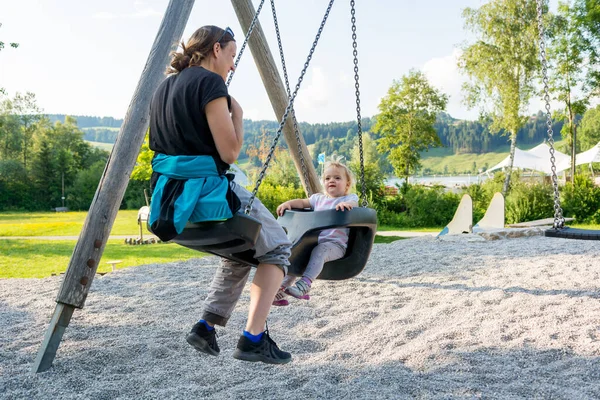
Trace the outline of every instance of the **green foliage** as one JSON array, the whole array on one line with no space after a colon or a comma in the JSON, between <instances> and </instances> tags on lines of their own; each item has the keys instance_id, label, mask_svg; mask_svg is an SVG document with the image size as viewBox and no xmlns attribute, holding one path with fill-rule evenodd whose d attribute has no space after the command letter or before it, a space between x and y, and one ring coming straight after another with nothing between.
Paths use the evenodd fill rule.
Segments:
<instances>
[{"instance_id":1,"label":"green foliage","mask_svg":"<svg viewBox=\"0 0 600 400\"><path fill-rule=\"evenodd\" d=\"M600 223L600 187L595 186L589 176L583 175L575 175L574 183L568 182L562 190L561 195L561 204L564 217L574 217L578 223Z\"/></svg>"},{"instance_id":2,"label":"green foliage","mask_svg":"<svg viewBox=\"0 0 600 400\"><path fill-rule=\"evenodd\" d=\"M34 207L35 201L27 174L27 172L21 163L16 160L0 161L0 211L27 209Z\"/></svg>"},{"instance_id":3,"label":"green foliage","mask_svg":"<svg viewBox=\"0 0 600 400\"><path fill-rule=\"evenodd\" d=\"M132 209L137 210L146 204L144 192L145 189L150 197L150 182L148 181L130 180L121 203L121 209Z\"/></svg>"},{"instance_id":4,"label":"green foliage","mask_svg":"<svg viewBox=\"0 0 600 400\"><path fill-rule=\"evenodd\" d=\"M479 37L474 44L466 46L459 61L459 68L467 74L470 80L464 86L466 97L466 103L470 108L479 105L481 112L489 117L492 121L490 128L494 133L503 130L510 134L511 144L511 153L513 157L517 138L517 133L527 120L521 113L529 101L534 91L533 78L539 70L538 47L537 9L535 0L494 0L483 5L478 9L466 8L463 12L466 27ZM510 177L508 175L503 190L504 194L508 189Z\"/></svg>"},{"instance_id":5,"label":"green foliage","mask_svg":"<svg viewBox=\"0 0 600 400\"><path fill-rule=\"evenodd\" d=\"M572 4L573 16L580 30L583 42L585 43L585 49L588 66L598 66L600 63L600 2L597 0L574 0ZM587 69L586 84L594 95L600 95L600 69L596 67Z\"/></svg>"},{"instance_id":6,"label":"green foliage","mask_svg":"<svg viewBox=\"0 0 600 400\"><path fill-rule=\"evenodd\" d=\"M87 202L87 199L75 199L69 192L79 172L89 169L93 164L99 161L106 163L107 153L93 148L82 139L83 133L78 129L76 119L67 116L64 122L56 122L53 126L48 119L39 114L35 96L31 93L22 94L18 93L12 99L4 98L0 103L0 161L5 167L0 175L0 187L4 190L0 198L0 209L12 209L45 210L62 205L62 195L63 181L66 195L75 202L78 209L81 202Z\"/></svg>"},{"instance_id":7,"label":"green foliage","mask_svg":"<svg viewBox=\"0 0 600 400\"><path fill-rule=\"evenodd\" d=\"M368 204L381 204L384 200L383 191L385 179L385 174L383 173L384 165L384 161L379 155L377 151L377 144L369 134L363 134L363 151L364 171L366 194L368 199L372 199ZM360 159L360 150L358 141L357 139L352 150L351 158L348 166L353 173L356 179L356 190L360 199L362 188L360 178L361 174Z\"/></svg>"},{"instance_id":8,"label":"green foliage","mask_svg":"<svg viewBox=\"0 0 600 400\"><path fill-rule=\"evenodd\" d=\"M301 187L300 178L296 169L290 153L283 149L277 149L274 156L269 165L266 176L263 181L265 183L269 183L273 186L281 185L285 187L290 186L300 190Z\"/></svg>"},{"instance_id":9,"label":"green foliage","mask_svg":"<svg viewBox=\"0 0 600 400\"><path fill-rule=\"evenodd\" d=\"M86 169L78 171L75 179L73 183L70 187L67 193L67 203L71 210L88 210L96 191L103 172L105 167L106 162L102 161L98 161Z\"/></svg>"},{"instance_id":10,"label":"green foliage","mask_svg":"<svg viewBox=\"0 0 600 400\"><path fill-rule=\"evenodd\" d=\"M404 195L410 227L418 227L443 226L451 221L460 200L460 196L451 192L446 192L443 187L437 186L430 189L420 185L410 185L409 189Z\"/></svg>"},{"instance_id":11,"label":"green foliage","mask_svg":"<svg viewBox=\"0 0 600 400\"><path fill-rule=\"evenodd\" d=\"M515 180L513 180L510 192L505 201L505 219L508 224L541 219L552 217L554 215L553 200L553 191L552 186L548 184L538 183L530 184Z\"/></svg>"},{"instance_id":12,"label":"green foliage","mask_svg":"<svg viewBox=\"0 0 600 400\"><path fill-rule=\"evenodd\" d=\"M405 228L424 227L436 227L443 226L451 221L460 200L460 196L450 192L446 192L443 187L439 186L431 188L420 185L404 185L398 195L387 198L385 203L376 207L378 214L378 223L381 225L387 225Z\"/></svg>"},{"instance_id":13,"label":"green foliage","mask_svg":"<svg viewBox=\"0 0 600 400\"><path fill-rule=\"evenodd\" d=\"M278 185L276 186L268 182L263 182L259 188L257 195L258 198L273 215L276 216L276 208L282 203L291 199L305 198L306 196L303 189L296 187L292 184L284 185Z\"/></svg>"},{"instance_id":14,"label":"green foliage","mask_svg":"<svg viewBox=\"0 0 600 400\"><path fill-rule=\"evenodd\" d=\"M152 167L151 163L154 156L154 152L149 147L149 128L148 130L143 143L140 151L137 158L136 163L132 172L131 177L132 180L143 181L149 181L151 177L152 173Z\"/></svg>"},{"instance_id":15,"label":"green foliage","mask_svg":"<svg viewBox=\"0 0 600 400\"><path fill-rule=\"evenodd\" d=\"M554 36L548 51L549 60L554 70L550 80L550 91L564 107L556 111L554 119L565 121L561 134L567 139L572 153L577 147L575 142L577 127L580 120L577 116L583 115L588 105L588 88L583 85L586 67L583 61L586 56L587 43L583 34L581 25L577 23L573 8L564 3L560 3L558 9L558 15L553 17L553 25L551 30ZM572 160L572 169L575 166Z\"/></svg>"},{"instance_id":16,"label":"green foliage","mask_svg":"<svg viewBox=\"0 0 600 400\"><path fill-rule=\"evenodd\" d=\"M579 137L582 150L588 150L600 142L600 104L594 108L589 109L584 115L580 124L580 128L578 132L578 137Z\"/></svg>"},{"instance_id":17,"label":"green foliage","mask_svg":"<svg viewBox=\"0 0 600 400\"><path fill-rule=\"evenodd\" d=\"M397 176L406 179L419 168L420 152L431 147L441 146L441 142L434 127L437 115L446 108L448 97L431 86L423 73L413 70L399 81L394 81L387 94L381 101L378 107L380 112L373 130L380 135L378 147L382 152L389 152L388 158Z\"/></svg>"}]
</instances>

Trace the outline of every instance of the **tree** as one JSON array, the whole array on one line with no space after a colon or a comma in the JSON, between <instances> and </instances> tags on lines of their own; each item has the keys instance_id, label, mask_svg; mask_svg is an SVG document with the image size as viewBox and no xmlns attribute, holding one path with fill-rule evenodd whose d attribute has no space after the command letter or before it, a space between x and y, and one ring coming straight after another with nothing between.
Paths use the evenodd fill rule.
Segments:
<instances>
[{"instance_id":1,"label":"tree","mask_svg":"<svg viewBox=\"0 0 600 400\"><path fill-rule=\"evenodd\" d=\"M20 45L17 43L11 42L10 41L9 46L13 48L16 48ZM5 42L1 41L0 42L0 51L4 49L5 45ZM0 87L0 94L2 94L6 95L6 92L4 88ZM2 23L0 23L0 28L2 25Z\"/></svg>"},{"instance_id":2,"label":"tree","mask_svg":"<svg viewBox=\"0 0 600 400\"><path fill-rule=\"evenodd\" d=\"M58 205L58 200L59 196L58 191L59 186L56 174L56 162L49 141L44 138L40 141L38 150L32 162L32 176L38 199L40 208L48 208Z\"/></svg>"},{"instance_id":3,"label":"tree","mask_svg":"<svg viewBox=\"0 0 600 400\"><path fill-rule=\"evenodd\" d=\"M580 124L580 141L582 150L587 150L591 148L600 142L600 104L594 108L589 109L584 115Z\"/></svg>"},{"instance_id":4,"label":"tree","mask_svg":"<svg viewBox=\"0 0 600 400\"><path fill-rule=\"evenodd\" d=\"M287 186L291 185L296 189L301 188L301 181L290 153L287 149L279 148L275 150L274 156L270 162L269 168L265 180L266 182L270 182L274 186Z\"/></svg>"},{"instance_id":5,"label":"tree","mask_svg":"<svg viewBox=\"0 0 600 400\"><path fill-rule=\"evenodd\" d=\"M151 177L152 173L152 168L151 163L154 156L154 152L149 147L149 129L148 129L143 143L135 165L131 175L131 179L141 181L149 181Z\"/></svg>"},{"instance_id":6,"label":"tree","mask_svg":"<svg viewBox=\"0 0 600 400\"><path fill-rule=\"evenodd\" d=\"M555 99L564 104L564 109L557 110L555 120L566 121L561 131L562 136L567 138L571 151L571 178L573 183L575 172L577 145L577 115L583 115L589 103L585 89L582 85L585 77L585 70L582 66L585 54L586 44L581 27L576 21L575 11L567 3L559 3L558 14L553 19L552 29L553 39L548 51L549 60L555 71L550 80L550 92L555 94Z\"/></svg>"},{"instance_id":7,"label":"tree","mask_svg":"<svg viewBox=\"0 0 600 400\"><path fill-rule=\"evenodd\" d=\"M31 151L31 140L38 127L38 123L42 120L43 116L40 114L41 110L36 104L35 93L28 92L24 95L16 93L13 103L13 111L18 119L22 135L21 134L22 146L22 160L24 168L27 169L27 164L29 152Z\"/></svg>"},{"instance_id":8,"label":"tree","mask_svg":"<svg viewBox=\"0 0 600 400\"><path fill-rule=\"evenodd\" d=\"M420 164L420 152L429 148L442 145L434 126L437 114L445 109L448 99L447 95L441 93L431 86L422 72L412 70L399 81L394 81L387 94L381 101L378 108L380 113L377 117L377 121L372 130L381 136L378 142L378 149L383 152L389 152L389 159L397 176L404 177L407 183L410 173L414 173Z\"/></svg>"},{"instance_id":9,"label":"tree","mask_svg":"<svg viewBox=\"0 0 600 400\"><path fill-rule=\"evenodd\" d=\"M363 156L366 194L368 202L379 202L383 200L383 192L385 177L383 172L384 166L384 159L380 157L377 151L377 142L368 134L363 134ZM361 174L360 155L360 150L358 140L356 140L351 153L351 159L348 165L355 176L356 180L356 191L360 193L362 189L360 181Z\"/></svg>"},{"instance_id":10,"label":"tree","mask_svg":"<svg viewBox=\"0 0 600 400\"><path fill-rule=\"evenodd\" d=\"M491 131L498 132L503 129L510 135L510 155L509 170L513 165L518 130L525 124L527 119L524 113L534 90L533 81L535 74L539 71L537 13L535 0L493 0L477 9L467 8L462 12L466 28L479 36L475 43L465 47L458 63L459 68L466 73L470 80L463 87L466 94L465 102L471 108L479 104L483 114L487 114L492 120ZM504 196L508 190L510 182L510 174L506 174L503 190Z\"/></svg>"},{"instance_id":11,"label":"tree","mask_svg":"<svg viewBox=\"0 0 600 400\"><path fill-rule=\"evenodd\" d=\"M0 104L0 160L13 160L17 158L21 152L22 141L19 120L14 113L13 101L5 97Z\"/></svg>"},{"instance_id":12,"label":"tree","mask_svg":"<svg viewBox=\"0 0 600 400\"><path fill-rule=\"evenodd\" d=\"M600 96L600 63L600 0L574 0L572 8L576 23L580 29L582 36L579 40L583 40L586 46L586 50L589 68L588 69L586 82L591 93L596 96Z\"/></svg>"}]
</instances>

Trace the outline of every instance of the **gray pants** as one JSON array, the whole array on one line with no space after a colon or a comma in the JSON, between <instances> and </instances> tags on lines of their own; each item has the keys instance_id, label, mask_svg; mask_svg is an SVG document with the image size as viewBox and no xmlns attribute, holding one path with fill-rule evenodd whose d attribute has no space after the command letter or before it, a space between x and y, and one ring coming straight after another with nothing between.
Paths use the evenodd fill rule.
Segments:
<instances>
[{"instance_id":1,"label":"gray pants","mask_svg":"<svg viewBox=\"0 0 600 400\"><path fill-rule=\"evenodd\" d=\"M249 276L251 266L226 259L222 259L211 284L204 305L202 319L217 325L225 326L239 299ZM250 215L262 222L262 227L255 248L255 258L261 263L278 265L286 276L287 272L288 260L291 254L291 243L283 229L259 199L255 199ZM242 205L240 212L243 212L252 194L243 187L231 182L232 189L239 198Z\"/></svg>"},{"instance_id":2,"label":"gray pants","mask_svg":"<svg viewBox=\"0 0 600 400\"><path fill-rule=\"evenodd\" d=\"M309 278L313 283L322 271L325 263L331 261L337 260L341 258L345 255L346 249L337 243L331 242L322 242L313 248L308 264L302 276ZM282 286L290 286L293 284L295 277L290 275L283 280Z\"/></svg>"}]
</instances>

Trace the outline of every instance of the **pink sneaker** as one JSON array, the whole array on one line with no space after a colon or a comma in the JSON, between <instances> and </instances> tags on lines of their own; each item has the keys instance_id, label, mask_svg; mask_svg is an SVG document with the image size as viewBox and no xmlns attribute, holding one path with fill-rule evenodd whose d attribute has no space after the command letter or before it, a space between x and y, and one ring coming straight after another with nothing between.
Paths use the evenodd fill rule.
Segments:
<instances>
[{"instance_id":1,"label":"pink sneaker","mask_svg":"<svg viewBox=\"0 0 600 400\"><path fill-rule=\"evenodd\" d=\"M310 291L311 285L310 281L306 278L302 278L296 282L294 286L292 286L285 288L285 293L294 297L298 299L302 299L306 300L310 299L308 292Z\"/></svg>"},{"instance_id":2,"label":"pink sneaker","mask_svg":"<svg viewBox=\"0 0 600 400\"><path fill-rule=\"evenodd\" d=\"M274 306L287 306L289 305L289 301L285 298L287 296L285 292L284 291L285 288L282 286L277 293L274 300L272 304Z\"/></svg>"}]
</instances>

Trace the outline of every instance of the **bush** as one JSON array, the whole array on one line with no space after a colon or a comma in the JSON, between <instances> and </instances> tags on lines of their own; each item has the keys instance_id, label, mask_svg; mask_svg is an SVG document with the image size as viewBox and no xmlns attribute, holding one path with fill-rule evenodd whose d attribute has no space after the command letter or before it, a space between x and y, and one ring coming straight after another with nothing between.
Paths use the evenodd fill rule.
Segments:
<instances>
[{"instance_id":1,"label":"bush","mask_svg":"<svg viewBox=\"0 0 600 400\"><path fill-rule=\"evenodd\" d=\"M581 223L600 223L600 188L595 186L590 177L583 175L575 175L573 184L568 182L562 190L561 203L563 214L567 217L572 217Z\"/></svg>"},{"instance_id":2,"label":"bush","mask_svg":"<svg viewBox=\"0 0 600 400\"><path fill-rule=\"evenodd\" d=\"M516 181L511 185L511 189L506 199L505 203L506 211L506 223L510 224L547 218L554 216L553 199L553 190L552 185L541 183L528 184L520 181Z\"/></svg>"},{"instance_id":3,"label":"bush","mask_svg":"<svg viewBox=\"0 0 600 400\"><path fill-rule=\"evenodd\" d=\"M410 185L404 194L404 197L407 209L407 220L406 222L408 227L428 227L443 226L451 221L460 200L459 195L449 192L445 192L443 187L439 186L428 188L421 185Z\"/></svg>"},{"instance_id":4,"label":"bush","mask_svg":"<svg viewBox=\"0 0 600 400\"><path fill-rule=\"evenodd\" d=\"M276 217L276 209L278 205L288 200L299 198L306 198L306 195L303 189L297 188L292 184L285 186L278 185L276 186L268 182L263 182L259 188L257 196L269 211ZM253 190L253 187L249 187L248 190Z\"/></svg>"}]
</instances>

